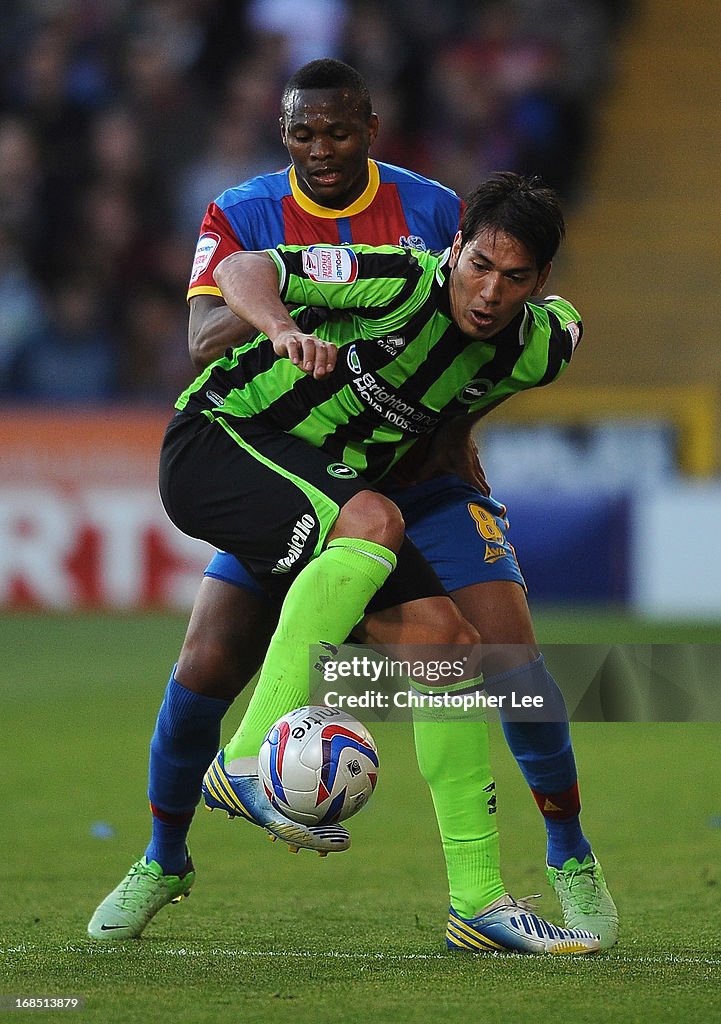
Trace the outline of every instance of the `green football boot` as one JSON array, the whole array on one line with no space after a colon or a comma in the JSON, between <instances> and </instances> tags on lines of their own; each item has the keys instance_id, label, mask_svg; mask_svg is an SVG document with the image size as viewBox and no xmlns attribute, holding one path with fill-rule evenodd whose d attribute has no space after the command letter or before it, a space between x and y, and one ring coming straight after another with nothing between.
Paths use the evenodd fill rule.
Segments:
<instances>
[{"instance_id":1,"label":"green football boot","mask_svg":"<svg viewBox=\"0 0 721 1024\"><path fill-rule=\"evenodd\" d=\"M175 903L188 896L195 877L192 861L189 857L184 875L165 875L159 863L153 860L148 863L145 857L135 863L121 882L98 906L89 923L87 930L90 937L97 940L120 940L138 938L152 918L168 903Z\"/></svg>"},{"instance_id":2,"label":"green football boot","mask_svg":"<svg viewBox=\"0 0 721 1024\"><path fill-rule=\"evenodd\" d=\"M610 948L617 942L619 930L618 912L607 886L600 863L590 853L580 864L576 858L567 859L562 868L547 867L547 877L559 900L566 926L570 928L583 928L599 936L602 949Z\"/></svg>"}]
</instances>

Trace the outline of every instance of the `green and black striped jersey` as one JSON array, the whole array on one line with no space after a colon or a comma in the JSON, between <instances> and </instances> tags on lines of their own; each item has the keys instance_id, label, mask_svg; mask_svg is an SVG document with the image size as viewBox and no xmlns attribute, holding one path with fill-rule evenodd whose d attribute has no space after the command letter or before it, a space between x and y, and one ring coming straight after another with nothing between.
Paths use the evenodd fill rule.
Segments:
<instances>
[{"instance_id":1,"label":"green and black striped jersey","mask_svg":"<svg viewBox=\"0 0 721 1024\"><path fill-rule=\"evenodd\" d=\"M550 383L566 369L582 330L578 313L566 300L556 297L530 301L512 323L489 341L471 340L457 329L449 311L449 251L437 254L390 247L313 245L309 247L283 246L269 251L279 270L281 300L297 307L293 315L302 330L334 343L340 350L336 367L327 378L317 381L274 352L271 343L263 334L211 364L180 397L175 408L189 412L206 411L240 420L253 417L279 430L301 438L374 481L383 476L420 435L432 432L444 419L470 413L482 415L520 391ZM242 434L242 422L233 425ZM345 311L334 315L326 310Z\"/></svg>"}]
</instances>

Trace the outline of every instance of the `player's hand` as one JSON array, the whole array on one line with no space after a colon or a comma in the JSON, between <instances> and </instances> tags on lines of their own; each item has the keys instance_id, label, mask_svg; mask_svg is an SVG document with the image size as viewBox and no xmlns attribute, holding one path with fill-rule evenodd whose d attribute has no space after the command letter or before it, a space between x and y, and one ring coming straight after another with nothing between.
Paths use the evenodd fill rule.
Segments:
<instances>
[{"instance_id":1,"label":"player's hand","mask_svg":"<svg viewBox=\"0 0 721 1024\"><path fill-rule=\"evenodd\" d=\"M312 335L305 334L299 331L292 331L288 330L278 334L272 343L275 354L287 358L304 372L312 375L316 379L321 379L329 375L335 367L337 358L337 350L334 345Z\"/></svg>"}]
</instances>

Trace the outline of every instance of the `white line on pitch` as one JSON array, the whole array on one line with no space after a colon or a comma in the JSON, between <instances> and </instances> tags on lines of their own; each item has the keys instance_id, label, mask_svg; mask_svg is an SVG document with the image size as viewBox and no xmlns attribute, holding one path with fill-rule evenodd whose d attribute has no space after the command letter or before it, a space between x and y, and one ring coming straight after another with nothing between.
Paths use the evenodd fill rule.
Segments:
<instances>
[{"instance_id":1,"label":"white line on pitch","mask_svg":"<svg viewBox=\"0 0 721 1024\"><path fill-rule=\"evenodd\" d=\"M212 957L222 957L234 959L318 959L381 962L431 961L450 959L447 953L413 953L401 954L364 952L255 950L220 948L206 949L179 947L171 949L153 949L153 956ZM639 954L604 953L601 961L631 964L663 964L685 966L695 965L714 967L721 966L721 959L684 956L669 953ZM128 946L99 944L79 946L69 944L59 948L60 952L96 955L101 954L127 954ZM22 944L0 950L3 954L14 953L42 952L37 946ZM484 954L484 957L496 956L500 959L508 958L506 954ZM596 959L585 957L581 958L586 962Z\"/></svg>"}]
</instances>

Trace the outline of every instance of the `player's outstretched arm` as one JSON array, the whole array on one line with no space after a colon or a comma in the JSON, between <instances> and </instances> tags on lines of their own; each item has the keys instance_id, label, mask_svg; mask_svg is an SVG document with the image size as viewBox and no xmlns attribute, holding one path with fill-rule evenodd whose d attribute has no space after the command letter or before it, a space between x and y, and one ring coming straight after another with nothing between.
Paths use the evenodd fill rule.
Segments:
<instances>
[{"instance_id":1,"label":"player's outstretched arm","mask_svg":"<svg viewBox=\"0 0 721 1024\"><path fill-rule=\"evenodd\" d=\"M199 294L191 297L189 305L188 340L189 353L194 367L199 373L206 368L210 363L223 356L226 350L243 344L248 341L255 335L256 331L252 325L238 318L228 307L222 298L214 295Z\"/></svg>"},{"instance_id":2,"label":"player's outstretched arm","mask_svg":"<svg viewBox=\"0 0 721 1024\"><path fill-rule=\"evenodd\" d=\"M240 319L250 324L269 338L277 355L289 358L299 368L319 379L333 371L337 354L335 346L313 336L301 332L280 298L277 265L267 253L242 251L232 254L220 263L213 275L229 308Z\"/></svg>"}]
</instances>

